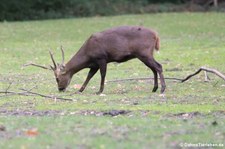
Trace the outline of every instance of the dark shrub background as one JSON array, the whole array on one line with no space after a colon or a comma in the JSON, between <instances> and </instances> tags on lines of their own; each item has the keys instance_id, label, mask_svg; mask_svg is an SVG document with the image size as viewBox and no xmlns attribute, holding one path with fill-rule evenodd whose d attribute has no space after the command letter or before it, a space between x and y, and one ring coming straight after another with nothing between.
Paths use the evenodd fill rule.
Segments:
<instances>
[{"instance_id":1,"label":"dark shrub background","mask_svg":"<svg viewBox=\"0 0 225 149\"><path fill-rule=\"evenodd\" d=\"M163 2L167 2L171 1L171 0L0 0L0 19L1 21L5 20L9 21L18 20L23 20L44 19L68 17L76 17L91 16L100 15L102 16L107 15L111 15L129 13L140 13L143 11L143 7L148 4L151 3ZM177 3L182 2L179 0L172 0L171 2Z\"/></svg>"}]
</instances>

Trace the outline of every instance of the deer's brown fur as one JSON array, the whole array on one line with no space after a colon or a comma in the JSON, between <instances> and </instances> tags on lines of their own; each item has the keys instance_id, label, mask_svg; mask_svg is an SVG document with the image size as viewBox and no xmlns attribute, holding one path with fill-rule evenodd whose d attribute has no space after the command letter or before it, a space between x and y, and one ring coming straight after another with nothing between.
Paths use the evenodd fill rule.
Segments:
<instances>
[{"instance_id":1,"label":"deer's brown fur","mask_svg":"<svg viewBox=\"0 0 225 149\"><path fill-rule=\"evenodd\" d=\"M79 50L66 64L56 65L52 56L52 53L51 55L54 65L55 66L51 68L54 70L55 75L58 85L58 90L65 90L67 86L68 86L73 75L79 71L85 68L90 68L87 78L82 86L79 91L82 92L85 88L89 81L99 69L101 76L101 81L100 88L98 94L102 92L104 88L104 84L107 67L107 63L114 62L124 62L133 58L137 58L153 71L154 77L154 84L153 93L158 89L158 73L160 77L161 89L161 93L163 93L166 87L162 71L162 67L153 57L154 49L159 50L160 41L157 33L149 29L143 27L137 26L121 26L113 28L91 35ZM62 51L64 56L63 49Z\"/></svg>"}]
</instances>

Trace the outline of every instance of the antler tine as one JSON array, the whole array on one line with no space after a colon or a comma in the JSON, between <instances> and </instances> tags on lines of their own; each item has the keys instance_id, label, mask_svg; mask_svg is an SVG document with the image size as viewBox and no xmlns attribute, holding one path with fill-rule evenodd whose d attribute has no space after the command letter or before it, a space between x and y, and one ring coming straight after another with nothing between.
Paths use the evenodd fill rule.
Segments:
<instances>
[{"instance_id":1,"label":"antler tine","mask_svg":"<svg viewBox=\"0 0 225 149\"><path fill-rule=\"evenodd\" d=\"M62 58L62 65L64 65L64 53L63 46L61 46Z\"/></svg>"},{"instance_id":2,"label":"antler tine","mask_svg":"<svg viewBox=\"0 0 225 149\"><path fill-rule=\"evenodd\" d=\"M52 61L54 65L54 68L51 69L56 70L57 67L55 61L53 57L53 55L51 51L49 51Z\"/></svg>"},{"instance_id":3,"label":"antler tine","mask_svg":"<svg viewBox=\"0 0 225 149\"><path fill-rule=\"evenodd\" d=\"M51 70L51 69L45 66L39 65L40 64L31 63L27 63L29 64L24 64L23 67L31 66L35 66L41 68L49 70Z\"/></svg>"}]
</instances>

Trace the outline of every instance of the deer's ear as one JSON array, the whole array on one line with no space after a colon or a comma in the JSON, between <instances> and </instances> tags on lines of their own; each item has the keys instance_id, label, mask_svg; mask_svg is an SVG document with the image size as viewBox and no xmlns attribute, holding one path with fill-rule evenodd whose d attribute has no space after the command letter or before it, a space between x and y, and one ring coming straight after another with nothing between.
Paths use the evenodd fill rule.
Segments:
<instances>
[{"instance_id":1,"label":"deer's ear","mask_svg":"<svg viewBox=\"0 0 225 149\"><path fill-rule=\"evenodd\" d=\"M61 74L66 74L65 68L62 72L61 70Z\"/></svg>"}]
</instances>

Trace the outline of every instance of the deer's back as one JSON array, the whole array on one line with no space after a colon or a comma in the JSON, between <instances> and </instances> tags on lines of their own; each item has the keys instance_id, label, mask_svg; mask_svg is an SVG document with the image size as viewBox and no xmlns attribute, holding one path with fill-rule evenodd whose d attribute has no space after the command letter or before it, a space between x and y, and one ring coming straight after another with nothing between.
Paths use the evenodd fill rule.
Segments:
<instances>
[{"instance_id":1,"label":"deer's back","mask_svg":"<svg viewBox=\"0 0 225 149\"><path fill-rule=\"evenodd\" d=\"M87 41L85 45L86 54L94 58L106 58L108 62L113 61L121 62L137 57L135 56L140 55L141 52L146 53L146 50L153 50L155 45L156 33L153 31L143 27L133 26L120 26L122 27L118 27L106 30L105 31L93 34Z\"/></svg>"}]
</instances>

